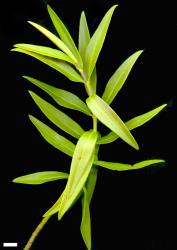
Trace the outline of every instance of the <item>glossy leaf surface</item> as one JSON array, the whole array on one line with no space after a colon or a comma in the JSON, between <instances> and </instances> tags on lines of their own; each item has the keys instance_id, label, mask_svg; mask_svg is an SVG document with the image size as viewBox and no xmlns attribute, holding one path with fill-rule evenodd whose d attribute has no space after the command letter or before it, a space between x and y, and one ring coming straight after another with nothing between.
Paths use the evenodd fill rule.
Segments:
<instances>
[{"instance_id":1,"label":"glossy leaf surface","mask_svg":"<svg viewBox=\"0 0 177 250\"><path fill-rule=\"evenodd\" d=\"M51 121L57 126L64 131L69 134L76 138L79 138L84 132L84 131L78 123L77 123L67 115L63 112L56 108L52 105L44 100L40 97L31 91L29 93L37 105L50 121Z\"/></svg>"},{"instance_id":2,"label":"glossy leaf surface","mask_svg":"<svg viewBox=\"0 0 177 250\"><path fill-rule=\"evenodd\" d=\"M30 44L15 44L14 47L22 49L29 51L45 56L61 60L66 61L70 63L74 63L72 59L64 53L62 51L55 49L49 47L36 45Z\"/></svg>"},{"instance_id":3,"label":"glossy leaf surface","mask_svg":"<svg viewBox=\"0 0 177 250\"><path fill-rule=\"evenodd\" d=\"M79 139L74 152L71 164L70 172L67 184L65 188L64 194L61 205L60 204L59 215L59 219L63 218L62 217L65 213L70 207L81 191L86 181L91 169L94 159L94 153L97 137L97 133L91 130L84 133Z\"/></svg>"},{"instance_id":4,"label":"glossy leaf surface","mask_svg":"<svg viewBox=\"0 0 177 250\"><path fill-rule=\"evenodd\" d=\"M76 59L70 50L63 41L48 30L42 26L36 23L29 21L27 22L30 24L38 30L43 34L50 40L60 49L64 52L76 63L77 61Z\"/></svg>"},{"instance_id":5,"label":"glossy leaf surface","mask_svg":"<svg viewBox=\"0 0 177 250\"><path fill-rule=\"evenodd\" d=\"M134 138L126 126L123 122L110 106L98 96L97 95L93 95L86 100L88 106L94 115L105 125L109 128L115 133L120 136L122 140L123 140L136 149L138 149L138 145Z\"/></svg>"},{"instance_id":6,"label":"glossy leaf surface","mask_svg":"<svg viewBox=\"0 0 177 250\"><path fill-rule=\"evenodd\" d=\"M129 130L132 130L140 126L141 126L150 120L155 116L168 105L166 104L164 104L148 112L133 118L125 123ZM100 144L105 144L110 143L114 141L119 138L119 136L113 132L110 132L110 133L104 136L100 139L99 139L97 143Z\"/></svg>"},{"instance_id":7,"label":"glossy leaf surface","mask_svg":"<svg viewBox=\"0 0 177 250\"><path fill-rule=\"evenodd\" d=\"M23 49L17 48L15 48L10 51L13 51L20 52L26 54L35 58L47 65L56 70L64 75L69 79L72 81L77 82L83 82L83 80L79 74L79 73L75 72L77 71L67 63L61 60L56 59L52 59L46 56L45 56L32 52Z\"/></svg>"},{"instance_id":8,"label":"glossy leaf surface","mask_svg":"<svg viewBox=\"0 0 177 250\"><path fill-rule=\"evenodd\" d=\"M59 105L64 107L82 112L90 116L91 114L91 113L87 106L79 97L72 93L68 91L54 87L36 79L32 78L33 77L24 76L24 78L28 80L35 85L43 90L53 98Z\"/></svg>"},{"instance_id":9,"label":"glossy leaf surface","mask_svg":"<svg viewBox=\"0 0 177 250\"><path fill-rule=\"evenodd\" d=\"M75 147L75 145L67 139L64 137L60 135L52 129L39 120L33 116L30 115L29 117L31 121L38 130L44 139L50 144L54 147L61 151L62 152L70 156L73 156L74 151Z\"/></svg>"},{"instance_id":10,"label":"glossy leaf surface","mask_svg":"<svg viewBox=\"0 0 177 250\"><path fill-rule=\"evenodd\" d=\"M42 184L48 182L49 182L62 179L66 179L68 178L68 174L63 172L53 171L41 171L43 172L38 172L30 174L15 178L15 179L12 181L16 183L29 184L35 185Z\"/></svg>"},{"instance_id":11,"label":"glossy leaf surface","mask_svg":"<svg viewBox=\"0 0 177 250\"><path fill-rule=\"evenodd\" d=\"M124 62L121 65L115 72L109 80L105 88L105 90L103 94L102 99L110 105L120 90L124 84L132 68L136 61L143 51L142 50L136 52L132 55Z\"/></svg>"}]
</instances>

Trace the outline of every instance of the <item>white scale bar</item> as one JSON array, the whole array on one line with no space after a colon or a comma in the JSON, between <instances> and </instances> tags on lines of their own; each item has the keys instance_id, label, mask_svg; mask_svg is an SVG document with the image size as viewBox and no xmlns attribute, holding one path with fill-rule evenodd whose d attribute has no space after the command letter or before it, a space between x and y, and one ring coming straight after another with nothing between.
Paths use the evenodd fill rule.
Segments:
<instances>
[{"instance_id":1,"label":"white scale bar","mask_svg":"<svg viewBox=\"0 0 177 250\"><path fill-rule=\"evenodd\" d=\"M16 243L3 243L3 247L17 247L19 245Z\"/></svg>"}]
</instances>

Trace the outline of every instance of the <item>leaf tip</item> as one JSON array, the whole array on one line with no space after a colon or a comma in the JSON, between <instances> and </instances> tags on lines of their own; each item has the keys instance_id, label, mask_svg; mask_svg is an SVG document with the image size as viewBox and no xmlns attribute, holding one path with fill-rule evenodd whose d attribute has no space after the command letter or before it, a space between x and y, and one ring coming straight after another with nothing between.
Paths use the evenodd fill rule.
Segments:
<instances>
[{"instance_id":1,"label":"leaf tip","mask_svg":"<svg viewBox=\"0 0 177 250\"><path fill-rule=\"evenodd\" d=\"M17 179L19 178L16 178L11 181L14 183L18 183Z\"/></svg>"},{"instance_id":2,"label":"leaf tip","mask_svg":"<svg viewBox=\"0 0 177 250\"><path fill-rule=\"evenodd\" d=\"M28 89L28 93L29 93L32 98L35 94L33 91L29 90Z\"/></svg>"},{"instance_id":3,"label":"leaf tip","mask_svg":"<svg viewBox=\"0 0 177 250\"><path fill-rule=\"evenodd\" d=\"M23 75L22 78L29 80L31 78L25 75Z\"/></svg>"},{"instance_id":4,"label":"leaf tip","mask_svg":"<svg viewBox=\"0 0 177 250\"><path fill-rule=\"evenodd\" d=\"M162 104L161 108L162 106L162 110L163 109L168 106L168 103L164 103L166 104Z\"/></svg>"},{"instance_id":5,"label":"leaf tip","mask_svg":"<svg viewBox=\"0 0 177 250\"><path fill-rule=\"evenodd\" d=\"M35 117L30 114L28 114L28 118L29 118L32 123L35 118Z\"/></svg>"},{"instance_id":6,"label":"leaf tip","mask_svg":"<svg viewBox=\"0 0 177 250\"><path fill-rule=\"evenodd\" d=\"M85 11L83 11L85 10L81 11L81 16L82 18L85 17Z\"/></svg>"},{"instance_id":7,"label":"leaf tip","mask_svg":"<svg viewBox=\"0 0 177 250\"><path fill-rule=\"evenodd\" d=\"M139 150L139 146L137 142L135 141L134 145L132 146L137 150Z\"/></svg>"},{"instance_id":8,"label":"leaf tip","mask_svg":"<svg viewBox=\"0 0 177 250\"><path fill-rule=\"evenodd\" d=\"M33 24L33 22L28 20L27 22L30 24Z\"/></svg>"},{"instance_id":9,"label":"leaf tip","mask_svg":"<svg viewBox=\"0 0 177 250\"><path fill-rule=\"evenodd\" d=\"M143 49L138 51L139 53L140 54L141 54L146 50Z\"/></svg>"},{"instance_id":10,"label":"leaf tip","mask_svg":"<svg viewBox=\"0 0 177 250\"><path fill-rule=\"evenodd\" d=\"M110 9L111 10L115 11L114 10L118 7L118 4L113 5Z\"/></svg>"},{"instance_id":11,"label":"leaf tip","mask_svg":"<svg viewBox=\"0 0 177 250\"><path fill-rule=\"evenodd\" d=\"M58 220L60 221L62 218L64 214L63 213L62 214L60 210L58 213Z\"/></svg>"},{"instance_id":12,"label":"leaf tip","mask_svg":"<svg viewBox=\"0 0 177 250\"><path fill-rule=\"evenodd\" d=\"M36 27L37 24L36 23L31 21L27 21L29 24L35 27Z\"/></svg>"},{"instance_id":13,"label":"leaf tip","mask_svg":"<svg viewBox=\"0 0 177 250\"><path fill-rule=\"evenodd\" d=\"M47 10L51 10L52 9L50 5L48 3L47 5Z\"/></svg>"}]
</instances>

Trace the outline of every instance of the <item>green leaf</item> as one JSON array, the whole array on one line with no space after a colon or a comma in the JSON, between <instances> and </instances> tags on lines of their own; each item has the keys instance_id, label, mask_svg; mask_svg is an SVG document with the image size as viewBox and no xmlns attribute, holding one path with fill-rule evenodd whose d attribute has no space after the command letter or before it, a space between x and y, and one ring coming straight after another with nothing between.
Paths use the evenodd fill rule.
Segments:
<instances>
[{"instance_id":1,"label":"green leaf","mask_svg":"<svg viewBox=\"0 0 177 250\"><path fill-rule=\"evenodd\" d=\"M98 167L93 164L92 168L85 184L85 187L87 191L87 196L88 204L92 203L91 202L92 197L94 192L97 180L98 172ZM94 159L95 161L98 160L99 145L96 145L95 150L95 157ZM100 134L98 134L98 136L97 141L100 136Z\"/></svg>"},{"instance_id":2,"label":"green leaf","mask_svg":"<svg viewBox=\"0 0 177 250\"><path fill-rule=\"evenodd\" d=\"M29 184L36 185L61 179L66 179L68 178L68 174L63 172L53 171L41 171L43 172L38 172L30 174L15 178L13 181L15 183Z\"/></svg>"},{"instance_id":3,"label":"green leaf","mask_svg":"<svg viewBox=\"0 0 177 250\"><path fill-rule=\"evenodd\" d=\"M132 130L140 126L141 126L150 120L155 116L163 109L168 105L166 104L164 104L146 113L133 118L125 123L125 124L129 130ZM110 132L110 133L104 136L100 139L99 139L97 143L100 144L105 144L110 143L114 141L119 138L119 136L113 132Z\"/></svg>"},{"instance_id":4,"label":"green leaf","mask_svg":"<svg viewBox=\"0 0 177 250\"><path fill-rule=\"evenodd\" d=\"M105 90L103 94L102 99L110 105L122 87L126 80L132 68L136 61L143 51L141 50L136 52L132 55L125 61L122 63L120 67L118 67L118 68L109 80L106 86Z\"/></svg>"},{"instance_id":5,"label":"green leaf","mask_svg":"<svg viewBox=\"0 0 177 250\"><path fill-rule=\"evenodd\" d=\"M133 166L134 169L140 169L154 164L165 163L165 160L161 159L154 159L150 160L146 160L135 164Z\"/></svg>"},{"instance_id":6,"label":"green leaf","mask_svg":"<svg viewBox=\"0 0 177 250\"><path fill-rule=\"evenodd\" d=\"M85 55L86 49L90 41L90 35L86 18L84 11L83 13L82 11L80 19L79 34L79 50L83 60ZM97 77L96 68L96 64L90 78L90 85L93 91L93 93L96 93Z\"/></svg>"},{"instance_id":7,"label":"green leaf","mask_svg":"<svg viewBox=\"0 0 177 250\"><path fill-rule=\"evenodd\" d=\"M84 133L79 139L74 152L71 164L70 172L68 180L65 188L63 197L59 210L59 219L63 218L62 217L71 206L83 188L84 185L90 172L94 159L94 154L97 137L97 133L91 130Z\"/></svg>"},{"instance_id":8,"label":"green leaf","mask_svg":"<svg viewBox=\"0 0 177 250\"><path fill-rule=\"evenodd\" d=\"M43 90L51 96L57 103L58 104L64 107L82 112L90 116L91 115L90 111L87 106L79 97L68 91L51 86L43 82L33 78L25 76L23 76L24 78L28 80L35 85Z\"/></svg>"},{"instance_id":9,"label":"green leaf","mask_svg":"<svg viewBox=\"0 0 177 250\"><path fill-rule=\"evenodd\" d=\"M126 122L128 128L131 130L140 126L144 124L150 120L155 116L167 106L167 104L164 104L146 113L133 118L130 120Z\"/></svg>"},{"instance_id":10,"label":"green leaf","mask_svg":"<svg viewBox=\"0 0 177 250\"><path fill-rule=\"evenodd\" d=\"M84 131L78 123L77 123L67 115L63 112L56 108L52 105L44 100L34 93L30 91L29 92L30 94L33 99L37 105L50 121L51 121L57 126L64 131L69 134L76 138L79 138L84 132Z\"/></svg>"},{"instance_id":11,"label":"green leaf","mask_svg":"<svg viewBox=\"0 0 177 250\"><path fill-rule=\"evenodd\" d=\"M29 116L29 117L31 121L38 130L44 139L50 144L54 147L68 155L72 157L73 153L74 153L75 145L67 139L64 137L60 135L53 130L49 127L36 118L30 115Z\"/></svg>"},{"instance_id":12,"label":"green leaf","mask_svg":"<svg viewBox=\"0 0 177 250\"><path fill-rule=\"evenodd\" d=\"M86 101L89 108L92 112L103 124L109 128L118 135L120 136L120 138L136 149L138 149L138 145L134 138L126 126L123 122L110 106L98 96L96 95L92 95L94 96L90 96Z\"/></svg>"},{"instance_id":13,"label":"green leaf","mask_svg":"<svg viewBox=\"0 0 177 250\"><path fill-rule=\"evenodd\" d=\"M61 60L55 59L53 57L53 59L46 56L43 56L39 54L22 49L18 48L15 48L10 51L13 51L20 52L26 54L35 58L49 66L54 69L66 76L66 77L72 81L77 82L83 82L83 80L80 75L76 72L76 70L67 63Z\"/></svg>"},{"instance_id":14,"label":"green leaf","mask_svg":"<svg viewBox=\"0 0 177 250\"><path fill-rule=\"evenodd\" d=\"M87 22L86 17L84 11L81 13L79 29L79 51L82 57L83 60L84 58L86 49L89 43L90 39L90 35Z\"/></svg>"},{"instance_id":15,"label":"green leaf","mask_svg":"<svg viewBox=\"0 0 177 250\"><path fill-rule=\"evenodd\" d=\"M84 194L82 200L82 217L81 226L80 228L83 239L88 250L91 250L91 228L90 211L89 204L87 195L87 191L85 187L83 190L84 190Z\"/></svg>"},{"instance_id":16,"label":"green leaf","mask_svg":"<svg viewBox=\"0 0 177 250\"><path fill-rule=\"evenodd\" d=\"M118 163L102 161L98 161L94 162L94 164L111 170L121 171L132 170L140 169L148 166L160 163L164 163L165 161L161 159L155 159L151 160L146 160L132 165L128 164Z\"/></svg>"},{"instance_id":17,"label":"green leaf","mask_svg":"<svg viewBox=\"0 0 177 250\"><path fill-rule=\"evenodd\" d=\"M30 44L15 44L14 47L15 47L32 52L45 56L61 60L68 62L72 64L74 63L73 60L64 53L56 49L51 48L49 47L36 45Z\"/></svg>"},{"instance_id":18,"label":"green leaf","mask_svg":"<svg viewBox=\"0 0 177 250\"><path fill-rule=\"evenodd\" d=\"M38 24L30 21L27 22L32 25L34 27L44 35L50 40L60 49L64 52L76 63L77 63L77 60L73 54L63 41L52 33L45 28Z\"/></svg>"},{"instance_id":19,"label":"green leaf","mask_svg":"<svg viewBox=\"0 0 177 250\"><path fill-rule=\"evenodd\" d=\"M64 43L65 43L72 53L77 60L79 64L81 70L83 67L83 63L81 57L71 36L68 30L64 24L58 16L50 6L49 5L47 6L48 12L55 28L57 32L61 38Z\"/></svg>"},{"instance_id":20,"label":"green leaf","mask_svg":"<svg viewBox=\"0 0 177 250\"><path fill-rule=\"evenodd\" d=\"M98 27L97 29L91 38L86 50L84 58L85 70L87 80L88 78L89 80L92 73L94 68L100 52L104 42L108 28L109 24L110 24L111 18L115 8L118 6L116 5L113 6L113 7L109 9L109 10L105 15Z\"/></svg>"},{"instance_id":21,"label":"green leaf","mask_svg":"<svg viewBox=\"0 0 177 250\"><path fill-rule=\"evenodd\" d=\"M90 204L95 188L98 174L98 168L93 165L89 175L86 182L85 186L87 190L87 196L88 204Z\"/></svg>"},{"instance_id":22,"label":"green leaf","mask_svg":"<svg viewBox=\"0 0 177 250\"><path fill-rule=\"evenodd\" d=\"M95 67L91 76L90 81L90 85L94 94L96 93L97 83L97 76L96 67Z\"/></svg>"}]
</instances>

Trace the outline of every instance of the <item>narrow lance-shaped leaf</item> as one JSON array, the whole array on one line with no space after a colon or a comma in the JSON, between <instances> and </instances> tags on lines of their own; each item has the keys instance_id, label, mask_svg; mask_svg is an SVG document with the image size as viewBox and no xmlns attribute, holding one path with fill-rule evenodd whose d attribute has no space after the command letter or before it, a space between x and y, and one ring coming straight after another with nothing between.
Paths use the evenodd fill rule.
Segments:
<instances>
[{"instance_id":1,"label":"narrow lance-shaped leaf","mask_svg":"<svg viewBox=\"0 0 177 250\"><path fill-rule=\"evenodd\" d=\"M109 128L115 133L120 136L120 138L136 149L138 149L138 145L134 138L126 126L120 118L109 105L98 96L96 95L95 95L88 97L86 101L88 106L92 112L103 124Z\"/></svg>"},{"instance_id":2,"label":"narrow lance-shaped leaf","mask_svg":"<svg viewBox=\"0 0 177 250\"><path fill-rule=\"evenodd\" d=\"M165 161L161 159L154 159L150 160L146 160L138 163L132 164L134 165L121 163L110 162L102 161L98 161L94 162L94 164L111 170L121 171L132 170L140 169L151 165L162 163L166 162Z\"/></svg>"},{"instance_id":3,"label":"narrow lance-shaped leaf","mask_svg":"<svg viewBox=\"0 0 177 250\"><path fill-rule=\"evenodd\" d=\"M98 168L93 164L92 168L87 179L86 184L85 182L85 187L87 191L87 196L88 204L90 204L95 188L97 180L98 172ZM98 160L99 145L96 145L95 150L95 155L94 159L95 161ZM100 136L99 134L98 139Z\"/></svg>"},{"instance_id":4,"label":"narrow lance-shaped leaf","mask_svg":"<svg viewBox=\"0 0 177 250\"><path fill-rule=\"evenodd\" d=\"M98 27L97 29L91 38L86 50L85 57L84 55L84 60L85 68L86 78L89 79L92 73L94 68L100 52L104 42L106 35L111 19L113 13L115 8L118 6L116 5L113 6L113 7L109 9L109 10L105 15Z\"/></svg>"},{"instance_id":5,"label":"narrow lance-shaped leaf","mask_svg":"<svg viewBox=\"0 0 177 250\"><path fill-rule=\"evenodd\" d=\"M84 133L79 139L74 152L71 164L70 172L67 184L65 188L63 197L59 210L59 219L63 218L62 217L70 207L81 191L86 181L91 169L94 159L94 153L97 137L97 133L91 130Z\"/></svg>"},{"instance_id":6,"label":"narrow lance-shaped leaf","mask_svg":"<svg viewBox=\"0 0 177 250\"><path fill-rule=\"evenodd\" d=\"M52 129L36 118L30 115L29 116L29 117L31 121L40 133L45 140L54 147L61 151L62 152L72 157L75 147L75 145L67 139L66 138L62 136L57 133Z\"/></svg>"},{"instance_id":7,"label":"narrow lance-shaped leaf","mask_svg":"<svg viewBox=\"0 0 177 250\"><path fill-rule=\"evenodd\" d=\"M31 44L15 44L14 47L22 49L39 54L45 56L61 60L68 62L72 64L75 62L71 59L71 58L61 51L59 50L44 46L35 45Z\"/></svg>"},{"instance_id":8,"label":"narrow lance-shaped leaf","mask_svg":"<svg viewBox=\"0 0 177 250\"><path fill-rule=\"evenodd\" d=\"M82 112L90 116L91 114L91 113L87 106L79 97L72 93L68 91L54 87L36 79L27 76L23 76L24 78L28 80L35 85L43 90L51 96L57 103L58 104L64 107Z\"/></svg>"},{"instance_id":9,"label":"narrow lance-shaped leaf","mask_svg":"<svg viewBox=\"0 0 177 250\"><path fill-rule=\"evenodd\" d=\"M18 48L15 48L10 51L20 52L26 54L35 58L49 66L54 69L66 76L66 77L72 81L77 82L83 82L83 80L79 74L74 69L74 68L67 63L61 60L55 59L53 57L53 59L46 56L43 56L39 54L22 49Z\"/></svg>"},{"instance_id":10,"label":"narrow lance-shaped leaf","mask_svg":"<svg viewBox=\"0 0 177 250\"><path fill-rule=\"evenodd\" d=\"M50 40L60 49L64 52L76 63L77 63L77 61L74 55L73 54L63 41L48 30L40 25L36 23L29 21L27 22L30 24L38 30L43 34Z\"/></svg>"},{"instance_id":11,"label":"narrow lance-shaped leaf","mask_svg":"<svg viewBox=\"0 0 177 250\"><path fill-rule=\"evenodd\" d=\"M86 17L84 11L81 14L79 28L79 51L83 59L84 59L86 49L89 43L90 39L90 35L87 22Z\"/></svg>"},{"instance_id":12,"label":"narrow lance-shaped leaf","mask_svg":"<svg viewBox=\"0 0 177 250\"><path fill-rule=\"evenodd\" d=\"M59 17L49 5L47 6L48 12L55 28L57 32L61 38L64 43L66 44L77 60L81 69L82 69L83 65L83 63L81 57L75 44L68 30L64 24Z\"/></svg>"},{"instance_id":13,"label":"narrow lance-shaped leaf","mask_svg":"<svg viewBox=\"0 0 177 250\"><path fill-rule=\"evenodd\" d=\"M92 74L90 78L90 85L94 94L96 93L97 83L97 76L96 65L95 67Z\"/></svg>"},{"instance_id":14,"label":"narrow lance-shaped leaf","mask_svg":"<svg viewBox=\"0 0 177 250\"><path fill-rule=\"evenodd\" d=\"M87 195L87 191L85 187L84 190L83 188L84 192L82 200L82 217L81 226L80 228L83 239L88 250L91 250L91 228L90 211L89 204Z\"/></svg>"},{"instance_id":15,"label":"narrow lance-shaped leaf","mask_svg":"<svg viewBox=\"0 0 177 250\"><path fill-rule=\"evenodd\" d=\"M18 177L13 180L14 183L29 184L36 185L45 183L62 179L66 179L68 178L68 174L63 172L53 171L41 171L43 172L38 172L22 176Z\"/></svg>"},{"instance_id":16,"label":"narrow lance-shaped leaf","mask_svg":"<svg viewBox=\"0 0 177 250\"><path fill-rule=\"evenodd\" d=\"M79 51L81 55L83 60L84 60L86 49L90 41L90 35L86 18L84 11L83 13L82 11L80 19L79 32ZM96 93L97 78L96 65L95 63L95 66L90 78L90 85L92 89L93 93Z\"/></svg>"},{"instance_id":17,"label":"narrow lance-shaped leaf","mask_svg":"<svg viewBox=\"0 0 177 250\"><path fill-rule=\"evenodd\" d=\"M109 80L105 88L105 90L103 94L102 99L110 105L122 87L126 80L132 68L136 61L143 51L141 50L136 52L132 55L125 61L121 64L121 65L115 72Z\"/></svg>"},{"instance_id":18,"label":"narrow lance-shaped leaf","mask_svg":"<svg viewBox=\"0 0 177 250\"><path fill-rule=\"evenodd\" d=\"M67 115L63 112L56 108L54 106L49 103L45 101L37 95L31 91L29 91L30 95L41 110L46 116L46 117L62 130L76 138L79 138L84 132L84 131L78 123L77 123Z\"/></svg>"},{"instance_id":19,"label":"narrow lance-shaped leaf","mask_svg":"<svg viewBox=\"0 0 177 250\"><path fill-rule=\"evenodd\" d=\"M141 126L150 120L155 116L163 109L168 105L166 104L164 104L146 113L133 118L125 123L128 129L131 130L132 130L140 126ZM100 139L99 139L97 143L100 144L105 144L110 143L114 141L119 138L119 136L113 132L110 132L110 133L104 136Z\"/></svg>"},{"instance_id":20,"label":"narrow lance-shaped leaf","mask_svg":"<svg viewBox=\"0 0 177 250\"><path fill-rule=\"evenodd\" d=\"M90 204L95 188L97 180L98 173L98 169L97 167L93 165L89 175L86 182L85 186L87 190L87 199L89 204Z\"/></svg>"}]
</instances>

